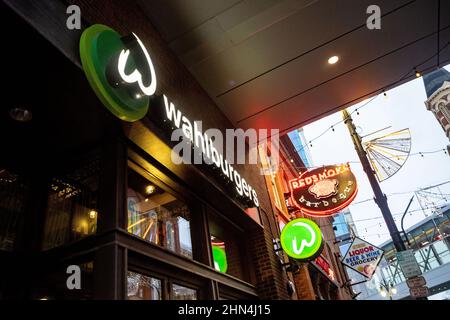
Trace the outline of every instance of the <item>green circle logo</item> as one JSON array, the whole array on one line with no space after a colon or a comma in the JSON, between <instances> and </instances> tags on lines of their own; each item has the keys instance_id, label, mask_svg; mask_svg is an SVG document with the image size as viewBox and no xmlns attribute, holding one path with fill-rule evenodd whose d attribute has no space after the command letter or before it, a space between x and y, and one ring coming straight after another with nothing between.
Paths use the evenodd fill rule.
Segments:
<instances>
[{"instance_id":1,"label":"green circle logo","mask_svg":"<svg viewBox=\"0 0 450 320\"><path fill-rule=\"evenodd\" d=\"M156 92L156 77L153 64L147 51L139 38L134 34L123 38L115 30L103 25L95 24L85 30L82 34L80 40L80 56L84 72L91 86L99 99L115 116L125 121L136 121L142 118L147 114L149 106L149 97Z\"/></svg>"},{"instance_id":2,"label":"green circle logo","mask_svg":"<svg viewBox=\"0 0 450 320\"><path fill-rule=\"evenodd\" d=\"M307 261L315 259L321 253L323 246L322 232L316 223L311 220L303 218L299 218L289 222L283 229L281 235L281 246L288 256L301 261Z\"/></svg>"}]
</instances>

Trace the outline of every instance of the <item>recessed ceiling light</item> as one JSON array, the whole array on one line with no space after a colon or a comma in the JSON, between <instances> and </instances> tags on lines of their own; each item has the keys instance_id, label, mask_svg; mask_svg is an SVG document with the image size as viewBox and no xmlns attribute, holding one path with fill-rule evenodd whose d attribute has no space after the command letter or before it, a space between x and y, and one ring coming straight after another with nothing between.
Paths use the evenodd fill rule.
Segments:
<instances>
[{"instance_id":1,"label":"recessed ceiling light","mask_svg":"<svg viewBox=\"0 0 450 320\"><path fill-rule=\"evenodd\" d=\"M155 192L156 189L155 186L151 185L149 185L145 188L145 192L148 196L149 195Z\"/></svg>"},{"instance_id":2,"label":"recessed ceiling light","mask_svg":"<svg viewBox=\"0 0 450 320\"><path fill-rule=\"evenodd\" d=\"M10 110L9 114L11 118L19 122L28 122L32 120L32 113L31 111L24 108L14 108Z\"/></svg>"},{"instance_id":3,"label":"recessed ceiling light","mask_svg":"<svg viewBox=\"0 0 450 320\"><path fill-rule=\"evenodd\" d=\"M329 58L328 61L329 64L334 64L338 62L339 61L339 57L337 56L333 56Z\"/></svg>"}]
</instances>

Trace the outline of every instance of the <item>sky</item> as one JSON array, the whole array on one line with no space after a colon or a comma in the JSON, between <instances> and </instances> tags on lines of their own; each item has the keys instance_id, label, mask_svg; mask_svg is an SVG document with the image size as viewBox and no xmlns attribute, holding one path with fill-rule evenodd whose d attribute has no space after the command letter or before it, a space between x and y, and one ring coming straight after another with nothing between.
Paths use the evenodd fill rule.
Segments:
<instances>
[{"instance_id":1,"label":"sky","mask_svg":"<svg viewBox=\"0 0 450 320\"><path fill-rule=\"evenodd\" d=\"M369 140L385 134L406 128L410 129L412 141L411 153L433 151L446 148L450 142L442 128L432 112L427 110L424 103L427 99L422 78L417 78L387 92L387 97L380 95L359 111L359 115L352 113L353 120L358 129L361 136L389 126L390 128L370 136ZM388 197L389 206L400 231L400 219L407 206L410 199L416 190L450 180L450 156L443 151L432 154L410 156L401 169L394 175L381 183L381 188ZM357 196L350 208L359 235L369 242L378 245L390 239L388 231L378 207L373 200L363 201L369 199L373 199L373 193L366 175L359 163L351 163L351 168L357 178L359 189ZM350 161L357 161L358 158L345 123L334 126L335 132L330 130L320 138L313 142L309 148L314 166L342 163ZM331 126L342 119L342 114L338 112L308 125L304 127L305 136L308 142L318 136ZM404 220L405 229L413 225L425 217L415 197ZM450 182L438 188L444 194L450 194ZM349 112L367 102L367 100L349 108ZM390 195L393 193L406 193L398 195ZM450 65L444 67L450 71ZM432 192L439 192L436 188Z\"/></svg>"}]
</instances>

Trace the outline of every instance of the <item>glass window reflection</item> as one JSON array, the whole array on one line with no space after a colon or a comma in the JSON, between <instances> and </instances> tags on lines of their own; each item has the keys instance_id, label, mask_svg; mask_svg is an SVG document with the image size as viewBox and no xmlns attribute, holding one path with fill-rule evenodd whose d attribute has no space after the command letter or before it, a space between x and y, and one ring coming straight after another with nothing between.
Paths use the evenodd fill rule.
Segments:
<instances>
[{"instance_id":1,"label":"glass window reflection","mask_svg":"<svg viewBox=\"0 0 450 320\"><path fill-rule=\"evenodd\" d=\"M128 175L127 208L128 210L128 224L127 231L157 245L161 246L184 256L193 258L190 225L190 211L187 205L151 182L130 168Z\"/></svg>"},{"instance_id":2,"label":"glass window reflection","mask_svg":"<svg viewBox=\"0 0 450 320\"><path fill-rule=\"evenodd\" d=\"M175 300L196 300L198 299L197 294L197 290L193 289L183 286L177 284L173 284L172 287L172 299Z\"/></svg>"},{"instance_id":3,"label":"glass window reflection","mask_svg":"<svg viewBox=\"0 0 450 320\"><path fill-rule=\"evenodd\" d=\"M162 293L161 289L162 287L161 280L147 276L143 275L139 273L128 271L127 283L128 299L131 300L162 300Z\"/></svg>"}]
</instances>

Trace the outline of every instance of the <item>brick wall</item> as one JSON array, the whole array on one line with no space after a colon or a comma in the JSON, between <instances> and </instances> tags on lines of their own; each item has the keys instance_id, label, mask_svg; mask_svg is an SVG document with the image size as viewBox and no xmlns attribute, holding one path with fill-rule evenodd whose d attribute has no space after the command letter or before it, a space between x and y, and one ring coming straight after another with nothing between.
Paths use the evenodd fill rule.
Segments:
<instances>
[{"instance_id":1,"label":"brick wall","mask_svg":"<svg viewBox=\"0 0 450 320\"><path fill-rule=\"evenodd\" d=\"M273 247L272 238L277 236L270 230L273 230L275 221L271 221L272 229L269 224L269 219L273 218L267 214L262 213L261 216L263 223L266 227L264 229L256 228L250 234L250 252L252 256L251 259L254 263L256 272L255 277L257 288L259 295L262 299L289 299L287 291L287 284L288 278L281 268L281 264L278 257L274 254Z\"/></svg>"},{"instance_id":2,"label":"brick wall","mask_svg":"<svg viewBox=\"0 0 450 320\"><path fill-rule=\"evenodd\" d=\"M315 300L316 298L314 292L314 290L309 272L307 266L308 265L302 265L299 270L294 276L294 282L296 287L297 295L299 300Z\"/></svg>"}]
</instances>

